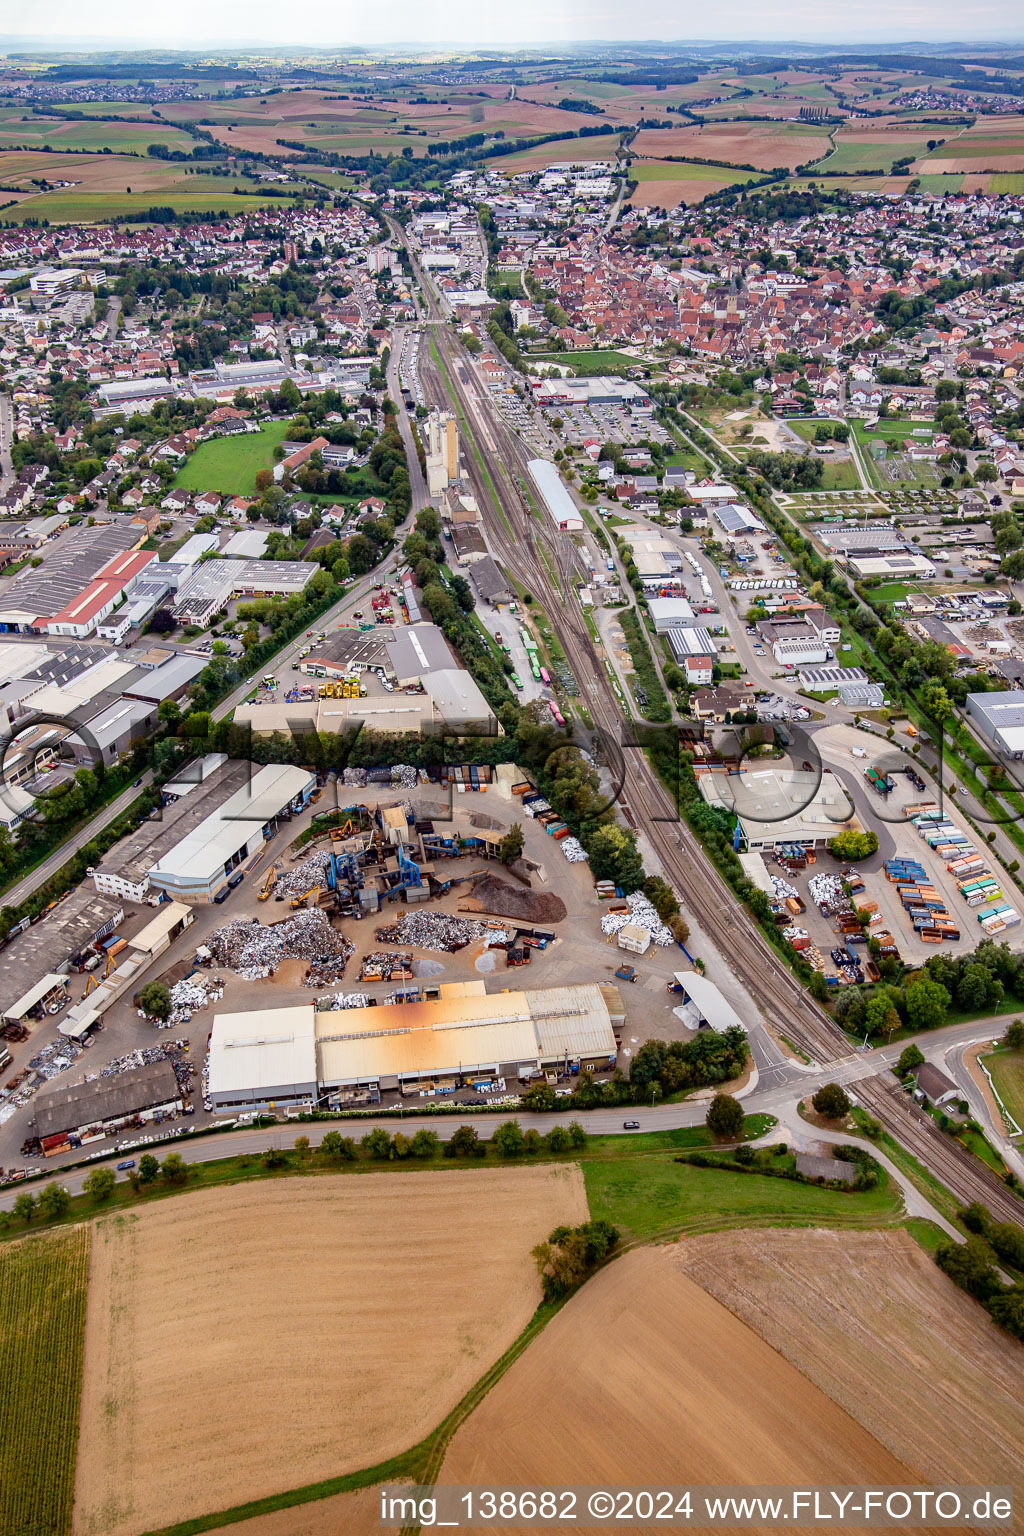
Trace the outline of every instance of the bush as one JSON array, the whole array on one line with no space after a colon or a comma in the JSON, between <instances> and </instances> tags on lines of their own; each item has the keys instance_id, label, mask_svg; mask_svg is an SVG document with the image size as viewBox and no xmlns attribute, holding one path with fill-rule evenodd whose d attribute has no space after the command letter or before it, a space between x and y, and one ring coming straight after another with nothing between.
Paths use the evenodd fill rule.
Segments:
<instances>
[{"instance_id":1,"label":"bush","mask_svg":"<svg viewBox=\"0 0 1024 1536\"><path fill-rule=\"evenodd\" d=\"M812 1097L812 1104L816 1112L829 1119L841 1119L847 1115L851 1107L849 1097L838 1083L829 1083L822 1086Z\"/></svg>"}]
</instances>

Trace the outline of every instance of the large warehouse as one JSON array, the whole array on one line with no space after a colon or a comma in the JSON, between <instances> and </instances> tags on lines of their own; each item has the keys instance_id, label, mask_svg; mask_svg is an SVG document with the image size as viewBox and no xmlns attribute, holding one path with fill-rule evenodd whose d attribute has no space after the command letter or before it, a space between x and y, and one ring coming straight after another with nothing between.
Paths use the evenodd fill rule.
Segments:
<instances>
[{"instance_id":1,"label":"large warehouse","mask_svg":"<svg viewBox=\"0 0 1024 1536\"><path fill-rule=\"evenodd\" d=\"M623 1022L617 991L594 984L487 994L483 980L439 985L436 996L423 1001L319 1012L311 1005L215 1016L211 1038L209 1096L217 1109L246 1108L329 1099L360 1089L392 1093L428 1082L454 1082L484 1073L522 1081L565 1063L602 1071L615 1061L618 1045L613 1024Z\"/></svg>"},{"instance_id":2,"label":"large warehouse","mask_svg":"<svg viewBox=\"0 0 1024 1536\"><path fill-rule=\"evenodd\" d=\"M316 784L316 775L304 768L270 763L176 843L150 870L150 884L175 899L187 902L212 902L227 883L234 870L261 849L264 841L276 831L278 818L306 805Z\"/></svg>"},{"instance_id":3,"label":"large warehouse","mask_svg":"<svg viewBox=\"0 0 1024 1536\"><path fill-rule=\"evenodd\" d=\"M748 850L764 850L790 844L819 848L843 830L862 831L849 794L837 778L826 769L819 778L814 772L767 767L759 771L746 770L728 775L710 771L697 771L698 786L705 801L712 806L720 806L737 816L741 848Z\"/></svg>"},{"instance_id":4,"label":"large warehouse","mask_svg":"<svg viewBox=\"0 0 1024 1536\"><path fill-rule=\"evenodd\" d=\"M999 755L1012 760L1024 758L1024 690L1006 690L1000 692L967 694L966 703L967 713L981 731L992 743Z\"/></svg>"},{"instance_id":5,"label":"large warehouse","mask_svg":"<svg viewBox=\"0 0 1024 1536\"><path fill-rule=\"evenodd\" d=\"M529 472L542 497L549 515L559 529L567 531L580 531L583 527L582 515L577 508L563 482L557 466L547 460L533 459L528 464Z\"/></svg>"}]
</instances>

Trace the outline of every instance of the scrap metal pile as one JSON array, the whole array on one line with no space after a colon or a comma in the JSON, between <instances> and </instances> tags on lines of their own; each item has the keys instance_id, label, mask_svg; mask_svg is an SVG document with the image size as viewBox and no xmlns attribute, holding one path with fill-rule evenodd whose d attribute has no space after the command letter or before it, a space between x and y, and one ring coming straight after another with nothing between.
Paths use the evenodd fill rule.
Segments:
<instances>
[{"instance_id":1,"label":"scrap metal pile","mask_svg":"<svg viewBox=\"0 0 1024 1536\"><path fill-rule=\"evenodd\" d=\"M327 916L318 908L298 910L281 922L265 928L257 919L232 921L210 936L208 945L217 962L228 967L244 979L254 980L272 976L283 959L302 959L311 963L303 984L310 986L324 986L342 978L354 945L332 928Z\"/></svg>"},{"instance_id":2,"label":"scrap metal pile","mask_svg":"<svg viewBox=\"0 0 1024 1536\"><path fill-rule=\"evenodd\" d=\"M361 1008L370 1006L371 1000L368 994L356 992L354 993L339 993L332 996L321 997L316 1000L317 1011L335 1011L345 1009Z\"/></svg>"},{"instance_id":3,"label":"scrap metal pile","mask_svg":"<svg viewBox=\"0 0 1024 1536\"><path fill-rule=\"evenodd\" d=\"M378 942L407 946L441 952L454 953L473 942L483 940L485 945L506 946L514 939L514 930L507 930L478 921L437 912L418 911L403 914L396 924L376 930L375 937Z\"/></svg>"},{"instance_id":4,"label":"scrap metal pile","mask_svg":"<svg viewBox=\"0 0 1024 1536\"><path fill-rule=\"evenodd\" d=\"M71 1040L62 1037L42 1047L29 1061L28 1065L41 1079L49 1081L68 1069L81 1054L81 1047Z\"/></svg>"},{"instance_id":5,"label":"scrap metal pile","mask_svg":"<svg viewBox=\"0 0 1024 1536\"><path fill-rule=\"evenodd\" d=\"M662 922L655 908L642 892L637 891L626 897L628 912L610 912L601 918L601 930L607 935L615 934L626 925L636 926L650 933L654 944L661 947L666 947L675 943L672 934Z\"/></svg>"},{"instance_id":6,"label":"scrap metal pile","mask_svg":"<svg viewBox=\"0 0 1024 1536\"><path fill-rule=\"evenodd\" d=\"M331 861L331 852L321 849L313 849L302 861L283 871L277 878L274 888L275 897L282 894L291 897L302 897L317 886L327 887L327 874Z\"/></svg>"},{"instance_id":7,"label":"scrap metal pile","mask_svg":"<svg viewBox=\"0 0 1024 1536\"><path fill-rule=\"evenodd\" d=\"M852 904L844 888L843 880L835 875L822 873L811 876L808 883L809 889L812 899L826 917L840 912L852 910Z\"/></svg>"},{"instance_id":8,"label":"scrap metal pile","mask_svg":"<svg viewBox=\"0 0 1024 1536\"><path fill-rule=\"evenodd\" d=\"M389 783L408 788L416 787L419 777L417 769L407 764L396 764L385 770L368 770L354 767L346 768L341 775L341 782L348 787L365 787L367 783Z\"/></svg>"},{"instance_id":9,"label":"scrap metal pile","mask_svg":"<svg viewBox=\"0 0 1024 1536\"><path fill-rule=\"evenodd\" d=\"M588 861L588 855L579 840L570 835L560 841L559 846L566 860L571 863L579 863Z\"/></svg>"},{"instance_id":10,"label":"scrap metal pile","mask_svg":"<svg viewBox=\"0 0 1024 1536\"><path fill-rule=\"evenodd\" d=\"M795 887L784 879L769 872L773 895L780 900L797 897L799 893ZM810 882L812 889L814 880L824 878L820 876L813 876Z\"/></svg>"},{"instance_id":11,"label":"scrap metal pile","mask_svg":"<svg viewBox=\"0 0 1024 1536\"><path fill-rule=\"evenodd\" d=\"M395 953L388 951L376 951L365 956L361 965L360 980L372 980L377 981L397 979L412 979L412 953Z\"/></svg>"},{"instance_id":12,"label":"scrap metal pile","mask_svg":"<svg viewBox=\"0 0 1024 1536\"><path fill-rule=\"evenodd\" d=\"M171 1013L166 1021L155 1021L158 1028L169 1028L190 1021L193 1013L220 1000L223 995L223 987L218 978L210 978L197 974L176 982L171 988ZM146 1017L140 1009L140 1017Z\"/></svg>"}]
</instances>

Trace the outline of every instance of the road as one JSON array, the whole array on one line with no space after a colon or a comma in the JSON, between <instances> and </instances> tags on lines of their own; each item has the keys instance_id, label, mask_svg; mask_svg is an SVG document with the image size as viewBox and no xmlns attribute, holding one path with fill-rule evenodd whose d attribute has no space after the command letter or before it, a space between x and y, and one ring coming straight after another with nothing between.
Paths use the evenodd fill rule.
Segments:
<instances>
[{"instance_id":1,"label":"road","mask_svg":"<svg viewBox=\"0 0 1024 1536\"><path fill-rule=\"evenodd\" d=\"M11 452L13 444L14 421L13 406L10 395L4 392L0 394L0 490L4 490L13 481L14 475Z\"/></svg>"},{"instance_id":2,"label":"road","mask_svg":"<svg viewBox=\"0 0 1024 1536\"><path fill-rule=\"evenodd\" d=\"M790 1140L807 1146L816 1141L849 1139L813 1127L796 1115L796 1104L827 1081L840 1081L856 1099L895 1063L906 1041L849 1056L827 1067L811 1069L788 1059L755 1074L747 1088L740 1091L746 1112L772 1115L787 1129ZM214 1161L247 1153L256 1155L270 1148L291 1148L297 1135L306 1135L315 1147L329 1130L359 1138L378 1127L411 1135L420 1129L430 1129L447 1141L461 1122L459 1115L422 1114L398 1118L384 1114L344 1120L280 1123L272 1127L205 1134L177 1141L155 1141L151 1148L161 1156L173 1150L190 1163ZM589 1111L580 1117L589 1134L623 1134L623 1119L638 1119L644 1133L703 1125L707 1108L706 1098L639 1108L629 1106ZM943 1052L963 1048L981 1038L989 1038L1002 1021L992 1020L988 1035L983 1020L941 1031L936 1038L919 1037L918 1043L930 1059L940 1060ZM518 1112L467 1115L481 1135L491 1136L498 1125ZM526 1114L518 1117L543 1134L565 1121L564 1113ZM73 1193L79 1193L89 1166L63 1172L61 1182ZM123 1154L106 1148L98 1162L139 1156L149 1148L126 1146ZM10 1208L20 1188L14 1184L0 1191L0 1210ZM41 1171L62 1174L61 1158L54 1158ZM914 1209L908 1199L909 1214L925 1214Z\"/></svg>"}]
</instances>

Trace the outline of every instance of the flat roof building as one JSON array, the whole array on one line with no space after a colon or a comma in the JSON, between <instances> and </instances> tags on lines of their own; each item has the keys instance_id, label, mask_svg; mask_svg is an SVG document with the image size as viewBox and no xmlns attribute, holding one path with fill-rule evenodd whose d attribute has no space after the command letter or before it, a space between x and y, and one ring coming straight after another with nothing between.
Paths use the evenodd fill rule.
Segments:
<instances>
[{"instance_id":1,"label":"flat roof building","mask_svg":"<svg viewBox=\"0 0 1024 1536\"><path fill-rule=\"evenodd\" d=\"M483 980L440 985L437 999L332 1011L316 1011L312 1005L215 1016L210 1047L210 1097L217 1108L261 1107L273 1102L300 1102L365 1087L387 1091L437 1078L456 1080L486 1072L526 1079L565 1062L602 1069L614 1062L618 1047L610 1010L611 992L595 984L487 994Z\"/></svg>"},{"instance_id":2,"label":"flat roof building","mask_svg":"<svg viewBox=\"0 0 1024 1536\"><path fill-rule=\"evenodd\" d=\"M847 558L847 569L858 578L882 577L887 579L907 577L922 579L935 578L937 568L924 556L914 553L901 553L873 557L851 553Z\"/></svg>"},{"instance_id":3,"label":"flat roof building","mask_svg":"<svg viewBox=\"0 0 1024 1536\"><path fill-rule=\"evenodd\" d=\"M35 1102L32 1124L35 1133L40 1139L130 1120L142 1115L181 1107L181 1093L173 1067L169 1061L163 1060L127 1069L117 1075L71 1086L55 1086L43 1091Z\"/></svg>"},{"instance_id":4,"label":"flat roof building","mask_svg":"<svg viewBox=\"0 0 1024 1536\"><path fill-rule=\"evenodd\" d=\"M316 783L315 774L303 768L270 763L190 831L153 865L150 871L151 883L174 899L189 902L210 902L225 888L233 870L261 849L265 840L277 830L278 818L307 804Z\"/></svg>"},{"instance_id":5,"label":"flat roof building","mask_svg":"<svg viewBox=\"0 0 1024 1536\"><path fill-rule=\"evenodd\" d=\"M785 844L819 847L844 830L862 830L848 792L830 771L824 770L819 777L813 772L767 768L727 774L697 769L698 789L708 804L722 808L737 816L741 847L748 850L769 849Z\"/></svg>"},{"instance_id":6,"label":"flat roof building","mask_svg":"<svg viewBox=\"0 0 1024 1536\"><path fill-rule=\"evenodd\" d=\"M1000 692L967 694L966 703L967 713L987 739L991 741L1000 755L1011 760L1018 760L1024 757L1024 690L1007 690Z\"/></svg>"}]
</instances>

